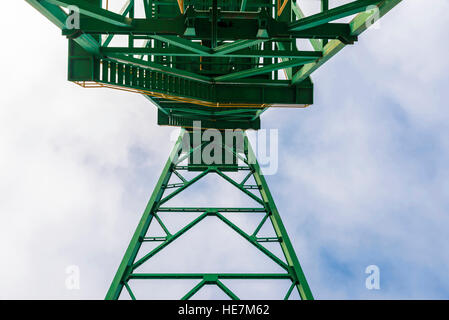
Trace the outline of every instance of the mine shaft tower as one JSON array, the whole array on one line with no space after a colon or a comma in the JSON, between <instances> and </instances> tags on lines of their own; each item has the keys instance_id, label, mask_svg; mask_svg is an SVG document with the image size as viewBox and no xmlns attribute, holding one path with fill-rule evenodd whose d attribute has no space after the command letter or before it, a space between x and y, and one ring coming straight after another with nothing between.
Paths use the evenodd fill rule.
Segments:
<instances>
[{"instance_id":1,"label":"mine shaft tower","mask_svg":"<svg viewBox=\"0 0 449 320\"><path fill-rule=\"evenodd\" d=\"M313 85L310 75L347 45L353 44L361 33L395 6L402 0L368 0L346 1L312 0L64 0L25 0L57 26L68 39L68 80L86 88L101 87L140 93L158 108L157 124L181 127L181 133L165 166L105 298L117 300L126 289L132 300L136 298L129 280L164 279L198 279L198 284L179 298L188 299L206 285L216 285L232 299L239 299L234 291L224 283L229 279L289 279L292 285L282 296L287 300L296 289L301 299L313 299L311 291L268 187L245 132L249 129L259 130L261 114L269 108L282 107L303 108L313 104ZM282 268L283 273L141 273L138 269L209 215L219 219ZM238 207L169 207L167 202L208 174L216 174L256 202L258 206L248 208ZM241 139L241 147L233 147L223 143L218 147L233 160L229 163L198 163L192 160L203 145L190 144L186 151L183 145L199 121L202 128L227 129L239 129L236 139ZM263 216L254 233L247 233L224 216L228 213L248 213ZM176 232L170 232L162 219L162 214L186 214L190 212L200 213L198 217ZM301 3L318 1L321 5L320 12L306 17L301 9ZM279 257L264 246L263 242L277 242L284 256ZM276 237L260 237L259 232L264 224L271 224ZM152 223L156 223L164 230L165 236L153 236L147 233ZM139 254L145 241L156 244L153 250ZM233 172L245 172L245 178L239 182L229 176ZM309 50L301 49L297 39L307 39ZM187 179L184 172L197 173L193 179ZM113 11L111 5L121 2L122 8ZM124 40L118 45L113 45L115 38ZM138 18L138 7L144 9Z\"/></svg>"}]
</instances>

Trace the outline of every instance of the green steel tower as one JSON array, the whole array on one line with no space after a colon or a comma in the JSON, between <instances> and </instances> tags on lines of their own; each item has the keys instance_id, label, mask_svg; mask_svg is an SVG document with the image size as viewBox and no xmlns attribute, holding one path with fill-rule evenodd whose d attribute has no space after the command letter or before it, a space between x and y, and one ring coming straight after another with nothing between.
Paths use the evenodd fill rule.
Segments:
<instances>
[{"instance_id":1,"label":"green steel tower","mask_svg":"<svg viewBox=\"0 0 449 320\"><path fill-rule=\"evenodd\" d=\"M106 299L118 299L125 290L133 300L137 298L129 282L153 279L195 279L198 284L179 298L188 299L207 285L215 285L232 299L240 298L225 282L230 279L251 280L266 279L291 281L290 287L282 296L287 300L295 289L301 299L313 299L312 293L250 143L245 130L259 130L261 114L269 108L284 107L303 108L313 104L313 85L310 75L347 45L353 44L361 33L403 0L364 0L350 1L314 0L46 0L25 0L63 31L62 35L68 38L68 80L87 88L109 88L143 94L158 110L158 125L181 127L181 133L170 155L106 295ZM197 225L207 217L213 217L221 221L284 270L278 273L139 273L139 267L150 262L153 257ZM229 183L258 204L253 207L171 207L167 202L209 174L218 175L224 183ZM260 222L253 232L248 233L225 217L227 213L247 213L262 216ZM183 215L194 212L200 215L176 232L170 232L161 217L162 213ZM232 144L225 141L199 142L194 139L196 132L204 133L207 128L221 132L233 130ZM305 2L319 2L320 11L306 16L301 8ZM214 158L224 161L206 161L201 158L201 149L212 146ZM151 224L158 224L164 232L164 236L153 236L147 232ZM282 251L282 258L263 246L267 242L277 243ZM258 235L261 228L268 225L273 229L275 236L265 237ZM148 252L141 252L145 242L154 243L154 248ZM232 178L231 173L244 172L242 181ZM186 178L186 172L196 175L192 178Z\"/></svg>"}]
</instances>

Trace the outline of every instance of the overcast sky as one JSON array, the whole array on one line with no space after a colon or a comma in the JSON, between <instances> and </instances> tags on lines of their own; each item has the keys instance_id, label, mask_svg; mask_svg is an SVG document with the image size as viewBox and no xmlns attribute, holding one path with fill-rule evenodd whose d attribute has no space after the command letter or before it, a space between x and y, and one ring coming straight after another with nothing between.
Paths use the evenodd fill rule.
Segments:
<instances>
[{"instance_id":1,"label":"overcast sky","mask_svg":"<svg viewBox=\"0 0 449 320\"><path fill-rule=\"evenodd\" d=\"M268 110L262 118L262 127L279 129L279 171L267 179L315 297L324 299L449 298L449 236L449 119L448 102L449 68L447 35L449 3L444 0L406 0L382 19L379 27L363 34L355 45L347 48L314 74L315 104L305 110ZM67 81L67 41L58 29L24 1L9 1L1 25L4 46L1 53L0 142L0 298L23 298L102 299L106 292L172 146L173 128L156 126L156 108L140 95L105 89L83 89ZM211 271L213 258L220 261L220 270L254 270L269 268L267 260L254 252L235 235L212 218L159 258L152 270L179 271ZM216 205L245 202L244 198L227 185L217 185L212 177L175 203L215 201ZM236 282L233 288L244 298L255 292L256 297L283 298L266 288L284 288L286 284L264 284L248 288ZM189 290L195 282L169 285L153 283L150 290L155 298L179 297L180 290ZM365 289L365 267L375 264L381 269L380 291ZM66 268L73 265L80 268L80 290L68 290ZM197 297L221 297L213 288L208 288ZM146 291L142 284L136 284L136 292ZM167 220L175 229L177 222ZM239 222L249 223L249 218Z\"/></svg>"}]
</instances>

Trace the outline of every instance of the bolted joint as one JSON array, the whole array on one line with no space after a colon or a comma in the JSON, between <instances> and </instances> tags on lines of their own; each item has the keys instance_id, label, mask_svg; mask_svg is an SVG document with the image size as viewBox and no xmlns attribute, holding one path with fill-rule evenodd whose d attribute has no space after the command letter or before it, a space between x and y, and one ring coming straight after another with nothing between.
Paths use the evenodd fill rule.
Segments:
<instances>
[{"instance_id":1,"label":"bolted joint","mask_svg":"<svg viewBox=\"0 0 449 320\"><path fill-rule=\"evenodd\" d=\"M205 274L203 278L203 279L206 285L207 284L216 284L218 280L218 275L212 274Z\"/></svg>"},{"instance_id":2,"label":"bolted joint","mask_svg":"<svg viewBox=\"0 0 449 320\"><path fill-rule=\"evenodd\" d=\"M207 211L206 214L208 216L217 216L218 212L217 210L209 210L211 211Z\"/></svg>"}]
</instances>

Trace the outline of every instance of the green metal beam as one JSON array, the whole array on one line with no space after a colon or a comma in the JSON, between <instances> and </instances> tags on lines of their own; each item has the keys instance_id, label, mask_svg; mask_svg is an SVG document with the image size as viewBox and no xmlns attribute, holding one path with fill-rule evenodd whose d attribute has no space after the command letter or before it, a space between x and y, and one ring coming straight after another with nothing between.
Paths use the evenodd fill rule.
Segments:
<instances>
[{"instance_id":1,"label":"green metal beam","mask_svg":"<svg viewBox=\"0 0 449 320\"><path fill-rule=\"evenodd\" d=\"M357 36L359 35L368 29L371 24L366 22L370 21L371 23L373 18L381 18L392 9L403 1L401 0L382 0L377 6L378 10L377 14L375 11L371 10L370 11L361 13L354 18L349 24L351 29L351 34ZM378 12L378 17L377 15Z\"/></svg>"},{"instance_id":2,"label":"green metal beam","mask_svg":"<svg viewBox=\"0 0 449 320\"><path fill-rule=\"evenodd\" d=\"M217 212L217 217L221 220L227 225L235 231L244 238L250 243L262 252L276 263L281 267L286 270L288 270L288 266L279 258L269 250L263 246L258 243L254 238L247 234L240 228L233 223L228 219L227 219L222 215L218 213Z\"/></svg>"},{"instance_id":3,"label":"green metal beam","mask_svg":"<svg viewBox=\"0 0 449 320\"><path fill-rule=\"evenodd\" d=\"M199 44L183 38L176 36L171 36L167 35L167 36L152 35L151 38L168 43L183 49L199 54L203 54L210 53L210 48L203 46Z\"/></svg>"},{"instance_id":4,"label":"green metal beam","mask_svg":"<svg viewBox=\"0 0 449 320\"><path fill-rule=\"evenodd\" d=\"M64 7L75 6L79 8L80 13L110 24L119 26L124 27L129 27L132 23L132 19L123 16L107 10L103 9L96 5L92 4L85 0L45 0L46 2Z\"/></svg>"},{"instance_id":5,"label":"green metal beam","mask_svg":"<svg viewBox=\"0 0 449 320\"><path fill-rule=\"evenodd\" d=\"M151 9L150 0L143 0L145 15L146 18L149 19L152 17Z\"/></svg>"},{"instance_id":6,"label":"green metal beam","mask_svg":"<svg viewBox=\"0 0 449 320\"><path fill-rule=\"evenodd\" d=\"M136 300L136 298L129 285L127 284L129 283L125 283L125 287L129 294L132 300Z\"/></svg>"},{"instance_id":7,"label":"green metal beam","mask_svg":"<svg viewBox=\"0 0 449 320\"><path fill-rule=\"evenodd\" d=\"M204 40L210 38L210 34L212 30L209 24L198 26L193 35L185 35L186 26L184 16L178 16L174 18L149 19L141 18L136 18L132 20L132 26L123 27L109 24L93 18L85 17L81 18L79 31L83 33L92 34L106 34L111 35L115 34L139 36L148 38L153 35L166 36L182 35L189 40ZM349 36L347 23L328 23L298 31L293 31L289 30L287 22L271 20L267 24L267 39L315 38L319 38L334 39L340 37L344 38ZM233 40L237 39L256 40L260 39L257 32L256 24L254 19L247 19L248 23L252 23L253 27L242 28L240 24L235 24L231 19L226 26L217 25L217 36L219 40ZM125 16L132 7L131 3L124 11L120 11L121 16ZM74 30L64 30L62 35L69 34ZM293 5L293 11L298 12L298 7ZM241 19L235 19L240 23L244 20Z\"/></svg>"},{"instance_id":8,"label":"green metal beam","mask_svg":"<svg viewBox=\"0 0 449 320\"><path fill-rule=\"evenodd\" d=\"M250 164L256 183L259 187L262 198L264 200L266 209L277 236L282 239L281 247L287 262L293 272L295 284L302 299L313 299L313 296L301 266L294 250L291 242L281 218L260 167L257 161L255 161L256 157L247 137L245 135L245 150L248 159L253 159Z\"/></svg>"},{"instance_id":9,"label":"green metal beam","mask_svg":"<svg viewBox=\"0 0 449 320\"><path fill-rule=\"evenodd\" d=\"M312 61L314 61L318 58L298 58L290 60L279 63L271 64L263 67L244 70L239 72L232 73L225 75L218 76L213 79L216 81L225 81L238 79L248 77L279 70L280 69L289 68L297 66L303 65Z\"/></svg>"},{"instance_id":10,"label":"green metal beam","mask_svg":"<svg viewBox=\"0 0 449 320\"><path fill-rule=\"evenodd\" d=\"M218 55L225 54L233 52L253 46L257 45L263 42L269 40L267 39L259 39L255 40L240 40L229 43L226 43L217 47L213 49L213 53L214 55Z\"/></svg>"},{"instance_id":11,"label":"green metal beam","mask_svg":"<svg viewBox=\"0 0 449 320\"><path fill-rule=\"evenodd\" d=\"M345 44L337 40L333 40L326 45L323 50L323 57L319 59L315 62L304 65L292 78L292 84L299 83L308 77L316 70L320 67L345 47ZM368 28L367 22L371 20L376 13L371 11L372 12L366 12L360 13L350 22L351 34L358 36ZM391 10L395 6L402 2L402 0L383 0L377 5L379 18L383 16Z\"/></svg>"},{"instance_id":12,"label":"green metal beam","mask_svg":"<svg viewBox=\"0 0 449 320\"><path fill-rule=\"evenodd\" d=\"M132 264L131 268L133 271L139 267L155 255L164 249L178 238L188 231L204 219L207 215L207 213L204 213L195 219L186 226L172 236L168 237L167 240L157 247Z\"/></svg>"},{"instance_id":13,"label":"green metal beam","mask_svg":"<svg viewBox=\"0 0 449 320\"><path fill-rule=\"evenodd\" d=\"M299 107L313 103L313 86L309 81L293 86L288 81L282 80L258 79L254 78L218 81L180 69L172 68L151 62L132 58L124 55L116 55L118 57L95 60L94 66L99 70L102 65L101 71L87 69L87 77L78 77L73 81L93 81L126 90L135 90L145 94L155 93L155 101L163 108L174 108L181 103L182 107L208 109L217 111L230 108L234 110L251 108L256 113L262 105L271 106L289 105ZM241 120L248 123L240 128L241 122L236 123L229 121L218 122L216 118L213 123L221 129L246 129L251 128L256 129L260 128L260 120L249 127L247 118ZM169 116L170 119L160 119L158 114L158 123L162 125L185 126L190 126L192 121L188 118L184 123L182 118ZM166 95L165 98L157 99L158 94ZM241 90L247 91L246 95L242 96ZM179 101L176 97L181 98L188 101ZM162 118L167 117L167 114L161 113ZM94 77L89 76L94 72Z\"/></svg>"},{"instance_id":14,"label":"green metal beam","mask_svg":"<svg viewBox=\"0 0 449 320\"><path fill-rule=\"evenodd\" d=\"M162 173L156 185L156 187L148 203L141 219L134 234L122 260L116 274L108 291L106 297L107 300L118 299L123 288L125 281L129 274L134 261L141 246L142 242L141 240L145 235L150 225L153 216L152 214L163 194L163 186L167 184L171 176L172 170L174 165L172 160L178 156L181 149L182 141L182 135L184 132L182 131L162 171Z\"/></svg>"},{"instance_id":15,"label":"green metal beam","mask_svg":"<svg viewBox=\"0 0 449 320\"><path fill-rule=\"evenodd\" d=\"M153 99L149 96L147 95L143 95L146 99L156 106L159 110L167 115L168 115L168 112L162 107Z\"/></svg>"},{"instance_id":16,"label":"green metal beam","mask_svg":"<svg viewBox=\"0 0 449 320\"><path fill-rule=\"evenodd\" d=\"M220 281L218 280L216 280L216 284L227 296L233 300L240 300L237 295L236 295Z\"/></svg>"},{"instance_id":17,"label":"green metal beam","mask_svg":"<svg viewBox=\"0 0 449 320\"><path fill-rule=\"evenodd\" d=\"M62 29L65 27L67 16L65 12L59 7L55 5L48 3L44 1L32 0L24 0L27 2L36 9L54 24L59 28Z\"/></svg>"},{"instance_id":18,"label":"green metal beam","mask_svg":"<svg viewBox=\"0 0 449 320\"><path fill-rule=\"evenodd\" d=\"M263 279L280 280L290 280L302 299L313 299L290 241L283 225L265 181L261 173L258 164L249 163L249 159L254 156L251 149L248 149L248 140L244 132L238 131L245 143L244 151L231 148L223 144L224 148L242 159L249 173L239 184L221 171L223 165L214 163L204 166L204 170L194 178L188 181L181 176L181 183L173 184L168 184L169 176L181 168L175 164L188 157L188 171L197 165L191 163L192 155L199 146L192 148L185 153L181 153L180 145L184 132L180 136L165 167L137 229L133 237L106 298L111 299L118 299L123 286L127 289L130 295L134 298L129 281L159 280L168 279L179 280L196 279L201 281L184 295L182 299L189 299L206 285L216 285L221 289L232 299L238 299L237 295L221 281L234 279L255 281ZM147 263L157 254L205 219L207 217L216 217L284 270L276 273L153 273L139 272L138 268ZM208 208L174 207L160 207L163 202L177 195L206 175L214 172L235 186L248 196L258 201L264 207L258 208L226 208L216 207ZM264 217L254 233L250 235L223 215L226 212L233 212L237 214L244 212L253 213L265 213ZM174 234L170 234L160 217L158 213L184 214L189 212L197 212L201 214ZM155 217L166 233L166 237L154 237L146 234L153 217ZM140 250L140 244L145 241L156 241L162 243L136 261L136 252ZM261 225L270 221L277 236L273 237L256 237L257 231L261 229ZM259 242L273 242L278 243L283 253L285 261L264 246ZM248 191L245 184L252 175L257 184L254 189L259 191L261 199ZM164 197L165 190L172 185L177 190ZM289 289L286 296L290 296L293 289Z\"/></svg>"},{"instance_id":19,"label":"green metal beam","mask_svg":"<svg viewBox=\"0 0 449 320\"><path fill-rule=\"evenodd\" d=\"M130 12L134 5L134 4L135 3L130 0L128 0L122 8L119 13L120 15L125 16ZM108 37L107 37L102 45L105 47L107 47L110 43L112 40L114 36L114 34L108 34ZM63 33L64 35L64 31L63 29ZM128 28L129 27L125 28L128 29ZM146 1L145 2L146 4Z\"/></svg>"},{"instance_id":20,"label":"green metal beam","mask_svg":"<svg viewBox=\"0 0 449 320\"><path fill-rule=\"evenodd\" d=\"M59 28L62 29L66 27L67 14L59 7L53 4L44 1L32 0L25 0ZM92 54L99 54L99 42L90 35L82 35L75 40L83 49Z\"/></svg>"},{"instance_id":21,"label":"green metal beam","mask_svg":"<svg viewBox=\"0 0 449 320\"><path fill-rule=\"evenodd\" d=\"M321 11L323 12L327 12L329 9L329 0L321 0ZM323 39L322 41L322 45L323 47L328 43L327 39Z\"/></svg>"},{"instance_id":22,"label":"green metal beam","mask_svg":"<svg viewBox=\"0 0 449 320\"><path fill-rule=\"evenodd\" d=\"M290 30L297 30L297 31L321 25L326 23L332 21L352 15L366 10L370 5L378 4L381 0L358 0L317 14L312 15L291 23L290 26Z\"/></svg>"},{"instance_id":23,"label":"green metal beam","mask_svg":"<svg viewBox=\"0 0 449 320\"><path fill-rule=\"evenodd\" d=\"M160 71L165 73L183 77L185 78L194 80L202 82L211 83L211 78L193 73L183 70L169 67L154 63L150 61L146 61L134 58L121 54L109 54L109 56L119 62L131 63L136 66L140 66L146 68L157 71Z\"/></svg>"},{"instance_id":24,"label":"green metal beam","mask_svg":"<svg viewBox=\"0 0 449 320\"><path fill-rule=\"evenodd\" d=\"M206 276L217 277L215 278L225 280L238 279L242 280L245 279L251 279L255 280L260 279L270 279L274 280L287 279L291 279L291 276L287 273L133 273L129 275L129 279L178 279L187 280L198 279L202 279Z\"/></svg>"},{"instance_id":25,"label":"green metal beam","mask_svg":"<svg viewBox=\"0 0 449 320\"><path fill-rule=\"evenodd\" d=\"M224 207L170 207L160 207L158 212L211 212L232 213L230 212L236 213L249 212L251 213L256 212L265 212L265 208L246 208L238 207L240 208Z\"/></svg>"},{"instance_id":26,"label":"green metal beam","mask_svg":"<svg viewBox=\"0 0 449 320\"><path fill-rule=\"evenodd\" d=\"M240 11L242 11L242 12L246 10L247 1L249 0L242 0L241 4Z\"/></svg>"},{"instance_id":27,"label":"green metal beam","mask_svg":"<svg viewBox=\"0 0 449 320\"><path fill-rule=\"evenodd\" d=\"M298 0L292 3L292 10L298 20L305 18L305 15L298 5ZM320 40L316 39L311 39L309 40L314 50L318 51L322 50L323 46Z\"/></svg>"},{"instance_id":28,"label":"green metal beam","mask_svg":"<svg viewBox=\"0 0 449 320\"><path fill-rule=\"evenodd\" d=\"M202 280L184 296L180 299L183 300L187 300L189 299L202 288L202 287L206 285L206 281L204 280Z\"/></svg>"},{"instance_id":29,"label":"green metal beam","mask_svg":"<svg viewBox=\"0 0 449 320\"><path fill-rule=\"evenodd\" d=\"M198 57L202 56L207 57L253 58L266 57L273 58L277 57L282 58L289 58L293 59L298 58L317 58L322 57L322 53L315 51L304 51L282 50L260 50L244 49L228 53L219 52L215 53L203 52L191 52L193 51L179 48L160 48L138 47L131 48L119 47L102 47L100 50L102 54L106 55L119 53L122 54L143 55L162 56Z\"/></svg>"},{"instance_id":30,"label":"green metal beam","mask_svg":"<svg viewBox=\"0 0 449 320\"><path fill-rule=\"evenodd\" d=\"M292 65L284 70L286 77L287 80L291 80L293 71L292 70ZM290 51L288 50L283 42L276 42L276 45L279 49L279 51ZM296 40L295 42L295 40L288 44L295 50L297 50ZM286 57L284 57L280 56L279 58L282 62L286 63L289 61L291 61ZM315 52L319 52L322 57L322 53L318 51Z\"/></svg>"}]
</instances>

